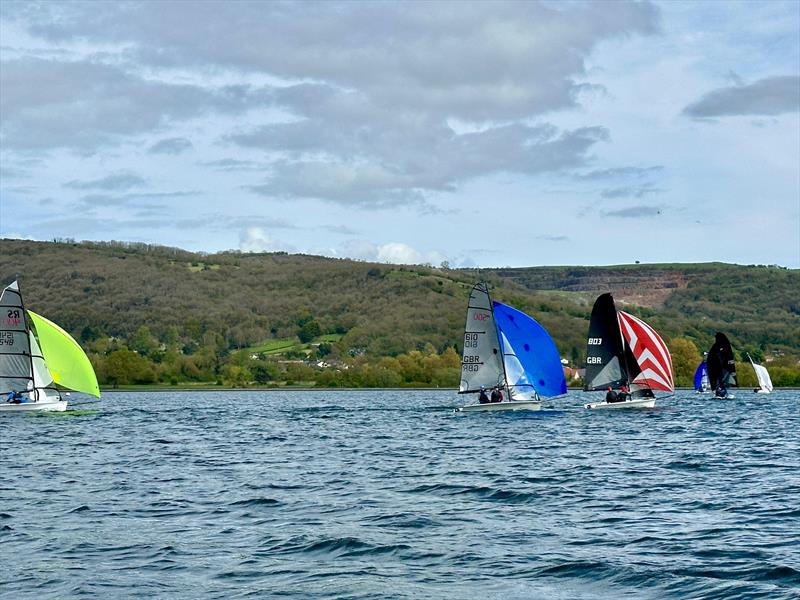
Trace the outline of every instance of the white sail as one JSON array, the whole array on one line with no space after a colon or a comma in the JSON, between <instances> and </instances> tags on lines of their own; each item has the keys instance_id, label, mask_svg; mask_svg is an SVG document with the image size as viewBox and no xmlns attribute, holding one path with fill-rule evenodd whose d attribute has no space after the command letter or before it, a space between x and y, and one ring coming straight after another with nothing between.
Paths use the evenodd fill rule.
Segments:
<instances>
[{"instance_id":1,"label":"white sail","mask_svg":"<svg viewBox=\"0 0 800 600\"><path fill-rule=\"evenodd\" d=\"M523 366L517 356L516 351L510 343L504 333L501 332L503 352L503 357L508 388L509 399L515 401L525 401L538 398Z\"/></svg>"},{"instance_id":2,"label":"white sail","mask_svg":"<svg viewBox=\"0 0 800 600\"><path fill-rule=\"evenodd\" d=\"M758 381L760 389L767 392L773 392L773 385L769 374L765 366L754 363L751 358L750 361L755 371Z\"/></svg>"},{"instance_id":3,"label":"white sail","mask_svg":"<svg viewBox=\"0 0 800 600\"><path fill-rule=\"evenodd\" d=\"M22 392L33 388L31 352L25 313L18 285L16 281L5 288L0 296L0 394L6 394L13 391Z\"/></svg>"},{"instance_id":4,"label":"white sail","mask_svg":"<svg viewBox=\"0 0 800 600\"><path fill-rule=\"evenodd\" d=\"M478 283L472 290L469 301L466 318L462 364L461 380L459 388L459 392L478 392L482 386L488 388L506 385L501 352L491 302L486 283Z\"/></svg>"},{"instance_id":5,"label":"white sail","mask_svg":"<svg viewBox=\"0 0 800 600\"><path fill-rule=\"evenodd\" d=\"M33 385L41 399L44 394L43 388L52 388L54 384L53 376L48 369L38 343L32 331L29 331L29 338L30 342L33 371ZM54 391L53 395L57 395Z\"/></svg>"}]
</instances>

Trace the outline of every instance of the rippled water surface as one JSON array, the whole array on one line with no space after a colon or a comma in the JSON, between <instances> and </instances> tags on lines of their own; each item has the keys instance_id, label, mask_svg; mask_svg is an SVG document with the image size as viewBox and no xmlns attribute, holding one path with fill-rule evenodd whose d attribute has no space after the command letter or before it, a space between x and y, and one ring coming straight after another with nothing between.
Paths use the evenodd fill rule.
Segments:
<instances>
[{"instance_id":1,"label":"rippled water surface","mask_svg":"<svg viewBox=\"0 0 800 600\"><path fill-rule=\"evenodd\" d=\"M0 591L2 598L501 598L800 598L800 391L784 391L765 397L742 391L735 400L718 401L686 392L660 402L657 410L592 412L580 408L589 396L578 392L554 402L554 410L522 414L455 414L451 408L463 400L451 392L304 392L109 393L90 411L44 416L3 415L0 420Z\"/></svg>"}]
</instances>

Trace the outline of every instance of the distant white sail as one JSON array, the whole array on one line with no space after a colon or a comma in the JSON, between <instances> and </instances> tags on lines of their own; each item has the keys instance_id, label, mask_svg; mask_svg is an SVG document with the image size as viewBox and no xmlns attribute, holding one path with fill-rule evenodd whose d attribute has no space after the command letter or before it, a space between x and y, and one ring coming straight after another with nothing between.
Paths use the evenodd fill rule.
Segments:
<instances>
[{"instance_id":1,"label":"distant white sail","mask_svg":"<svg viewBox=\"0 0 800 600\"><path fill-rule=\"evenodd\" d=\"M465 328L461 378L459 392L478 392L482 386L489 388L506 385L501 352L493 312L491 300L485 283L480 283L474 286L470 296L467 312Z\"/></svg>"},{"instance_id":2,"label":"distant white sail","mask_svg":"<svg viewBox=\"0 0 800 600\"><path fill-rule=\"evenodd\" d=\"M759 388L767 392L773 392L773 385L769 374L766 368L762 365L754 363L751 357L748 356L753 367L759 384Z\"/></svg>"}]
</instances>

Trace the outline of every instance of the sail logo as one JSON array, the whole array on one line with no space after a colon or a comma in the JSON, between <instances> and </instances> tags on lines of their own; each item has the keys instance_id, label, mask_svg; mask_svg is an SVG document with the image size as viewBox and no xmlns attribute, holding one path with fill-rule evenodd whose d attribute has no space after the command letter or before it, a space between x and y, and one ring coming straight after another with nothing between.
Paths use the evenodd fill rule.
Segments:
<instances>
[{"instance_id":1,"label":"sail logo","mask_svg":"<svg viewBox=\"0 0 800 600\"><path fill-rule=\"evenodd\" d=\"M475 313L473 319L482 322L488 320L489 318L490 314L480 313Z\"/></svg>"}]
</instances>

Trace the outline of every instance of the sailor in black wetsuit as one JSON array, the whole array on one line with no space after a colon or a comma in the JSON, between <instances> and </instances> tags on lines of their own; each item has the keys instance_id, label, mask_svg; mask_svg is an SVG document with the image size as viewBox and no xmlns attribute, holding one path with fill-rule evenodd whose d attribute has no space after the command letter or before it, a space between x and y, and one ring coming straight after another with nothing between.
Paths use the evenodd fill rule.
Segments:
<instances>
[{"instance_id":1,"label":"sailor in black wetsuit","mask_svg":"<svg viewBox=\"0 0 800 600\"><path fill-rule=\"evenodd\" d=\"M605 400L607 404L608 403L614 403L619 401L619 396L609 385Z\"/></svg>"},{"instance_id":2,"label":"sailor in black wetsuit","mask_svg":"<svg viewBox=\"0 0 800 600\"><path fill-rule=\"evenodd\" d=\"M486 393L485 388L486 387L481 386L479 398L479 403L482 404L488 403L491 401L490 400Z\"/></svg>"},{"instance_id":3,"label":"sailor in black wetsuit","mask_svg":"<svg viewBox=\"0 0 800 600\"><path fill-rule=\"evenodd\" d=\"M503 397L502 393L499 388L494 388L491 394L491 402L493 403L497 403L502 402L503 398Z\"/></svg>"}]
</instances>

